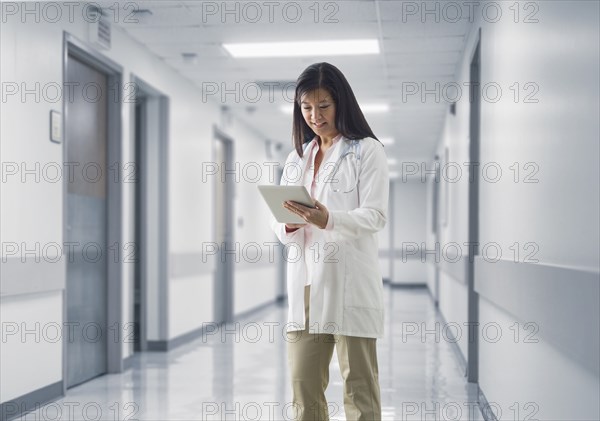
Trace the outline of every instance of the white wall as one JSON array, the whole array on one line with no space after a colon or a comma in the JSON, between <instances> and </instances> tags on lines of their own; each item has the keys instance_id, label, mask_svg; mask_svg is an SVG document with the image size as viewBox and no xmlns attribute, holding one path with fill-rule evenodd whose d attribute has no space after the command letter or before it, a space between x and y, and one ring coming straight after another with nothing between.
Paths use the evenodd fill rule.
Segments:
<instances>
[{"instance_id":1,"label":"white wall","mask_svg":"<svg viewBox=\"0 0 600 421\"><path fill-rule=\"evenodd\" d=\"M236 252L235 257L239 262L234 265L234 315L274 301L277 291L277 267L274 258L269 265L267 243L277 241L268 224L269 211L259 195L257 185L272 183L274 168L270 163L277 164L277 159L269 159L266 153L265 140L255 128L232 116L226 118L219 118L221 130L233 139L234 166L226 169L236 171L226 176L234 178L233 188L234 192L233 239ZM209 221L213 218L214 207L206 202L206 198L213 198L216 180L209 165L204 172L202 163L212 164L213 148L211 143L209 154L198 148L197 142L189 142L192 149L180 150L181 155L171 160L171 164L179 168L183 164L176 183L181 202L181 214L171 219L179 221L182 236L177 244L188 243L190 248L182 248L179 253L197 253L199 258L202 251L202 242L214 242L213 225L200 224L197 215L210 214ZM214 286L214 273L172 278L169 293L170 313L169 339L173 338L197 329L204 323L213 321L214 305L212 301ZM262 260L254 262L255 244L261 246ZM217 262L209 257L207 264L215 271ZM193 115L185 115L187 123L195 121ZM195 227L191 227L180 222L194 221ZM211 131L205 138L212 141L212 126ZM190 159L190 151L194 155L194 159ZM199 301L198 297L205 297Z\"/></svg>"},{"instance_id":2,"label":"white wall","mask_svg":"<svg viewBox=\"0 0 600 421\"><path fill-rule=\"evenodd\" d=\"M277 295L279 278L278 271L278 257L269 253L269 247L279 243L270 226L270 210L260 195L257 186L263 184L279 184L276 169L280 161L273 151L271 156L267 156L266 138L248 126L248 122L234 119L225 126L226 133L234 139L234 162L236 166L236 181L234 185L234 238L239 262L235 264L234 285L234 314L238 314L266 303L273 302ZM288 139L274 139L287 146L292 142Z\"/></svg>"},{"instance_id":3,"label":"white wall","mask_svg":"<svg viewBox=\"0 0 600 421\"><path fill-rule=\"evenodd\" d=\"M380 257L379 261L381 272L381 274L384 279L390 279L391 275L391 252L390 248L391 240L391 229L392 225L390 221L392 217L392 203L389 199L388 205L388 209L387 222L385 226L382 230L377 233L380 254L382 251L389 254ZM392 187L392 183L390 183L390 191ZM392 197L390 194L390 198Z\"/></svg>"},{"instance_id":4,"label":"white wall","mask_svg":"<svg viewBox=\"0 0 600 421\"><path fill-rule=\"evenodd\" d=\"M427 280L427 264L422 260L420 250L425 243L427 230L431 228L427 217L427 184L421 181L419 177L411 177L404 180L400 178L393 180L391 188L393 192L394 226L394 249L399 255L394 258L391 284L425 284ZM412 252L413 246L417 248L415 256ZM401 253L404 248L405 253Z\"/></svg>"},{"instance_id":5,"label":"white wall","mask_svg":"<svg viewBox=\"0 0 600 421\"><path fill-rule=\"evenodd\" d=\"M113 26L111 50L102 53L123 67L123 83L129 82L132 73L170 98L169 134L169 254L196 254L200 260L203 241L212 241L212 206L207 206L206 197L212 198L213 185L202 180L201 163L211 159L213 124L219 124L219 104L203 103L200 89L145 51L143 46ZM26 83L28 88L39 84L62 83L63 31L67 31L84 42L88 40L88 24L76 14L76 21L68 22L69 13L65 12L62 21L56 23L36 22L31 17L23 23L19 15L1 24L2 82ZM42 181L21 183L18 178L1 183L2 194L1 225L2 241L35 243L62 242L62 184ZM62 101L51 103L42 97L38 102L31 96L23 103L19 94L2 103L1 126L1 149L3 161L25 162L32 169L35 163L62 162L62 145L48 141L48 118L50 109L61 111ZM24 342L14 339L0 342L2 377L0 401L4 402L62 380L62 342L36 341L29 339ZM156 323L150 327L148 339L167 340L201 327L202 323L212 321L212 272L169 279L167 338L157 334ZM61 291L53 293L22 295L15 297L1 297L2 322L62 323L63 300ZM124 333L130 333L129 324L132 320L133 267L123 264L123 319ZM133 123L129 104L122 104L122 121L123 162L131 162L134 158ZM123 245L133 241L132 202L134 198L133 183L123 183ZM274 278L263 281L255 301L245 303L246 308L275 297ZM248 239L254 235L252 222L255 216L252 211L247 216ZM133 343L123 342L123 358L133 354ZM245 141L242 128L235 137Z\"/></svg>"},{"instance_id":6,"label":"white wall","mask_svg":"<svg viewBox=\"0 0 600 421\"><path fill-rule=\"evenodd\" d=\"M0 319L3 325L3 335L0 352L1 356L0 361L0 402L5 402L32 391L61 381L63 373L62 354L62 333L61 328L63 320L62 307L63 297L61 291L52 291L42 293L2 297L0 308Z\"/></svg>"},{"instance_id":7,"label":"white wall","mask_svg":"<svg viewBox=\"0 0 600 421\"><path fill-rule=\"evenodd\" d=\"M515 81L533 81L539 85L538 104L503 102L496 105L484 103L482 109L482 161L495 160L505 167L516 161L520 163L533 162L539 166L538 184L516 184L507 177L501 183L485 185L481 193L481 242L495 241L505 249L514 242L534 241L540 246L536 258L543 264L599 269L599 146L598 103L599 81L599 37L598 24L599 4L595 2L544 2L540 7L539 23L532 25L484 25L483 45L489 45L483 51L482 81L495 80L503 86ZM505 407L515 402L535 401L539 408L536 419L600 419L600 410L597 397L600 393L599 377L588 372L542 340L535 347L524 343L499 345L483 341L480 347L480 359L494 362L480 367L480 383L487 396ZM481 319L506 320L507 325L520 320L505 313L486 300L480 300ZM502 387L499 377L517 364L522 368L520 376L524 381L510 387ZM540 330L553 328L541 325Z\"/></svg>"},{"instance_id":8,"label":"white wall","mask_svg":"<svg viewBox=\"0 0 600 421\"><path fill-rule=\"evenodd\" d=\"M0 228L2 242L24 242L30 246L36 243L43 245L52 242L62 243L62 183L34 182L30 177L29 182L21 183L19 177L8 179L0 184L2 199L1 203ZM3 84L9 82L19 83L26 82L30 87L36 82L45 84L62 80L61 52L62 48L62 35L59 28L48 24L30 25L17 33L15 26L8 22L0 26L0 37L2 56L0 71ZM48 116L51 109L60 110L60 104L50 104L40 101L31 96L26 103L22 103L19 95L3 99L0 128L2 162L26 162L29 169L34 168L36 161L41 164L62 162L62 148L48 140ZM2 382L0 389L0 401L4 402L22 394L60 381L62 377L62 341L58 343L42 340L38 343L31 335L24 340L19 336L0 343ZM0 304L3 327L11 323L19 323L19 332L23 327L30 329L38 323L42 326L55 322L62 324L62 292L58 292L12 297L0 297ZM39 54L16 55L18 51L35 42L38 46ZM33 369L36 375L23 375ZM21 356L30 356L27 360Z\"/></svg>"},{"instance_id":9,"label":"white wall","mask_svg":"<svg viewBox=\"0 0 600 421\"><path fill-rule=\"evenodd\" d=\"M436 233L433 230L434 205L433 200L434 194L434 190L436 187L434 175L429 175L425 178L426 190L426 225L425 242L428 250L435 250ZM436 300L439 294L435 281L436 263L437 258L433 258L428 257L426 260L426 285L433 299Z\"/></svg>"},{"instance_id":10,"label":"white wall","mask_svg":"<svg viewBox=\"0 0 600 421\"><path fill-rule=\"evenodd\" d=\"M467 303L468 289L466 284L459 282L445 271L440 270L439 277L439 309L443 316L448 326L455 326L466 327L468 320L468 308ZM456 343L457 343L466 361L468 341L467 331L466 328L460 332L460 337Z\"/></svg>"},{"instance_id":11,"label":"white wall","mask_svg":"<svg viewBox=\"0 0 600 421\"><path fill-rule=\"evenodd\" d=\"M438 242L437 246L440 252L437 262L439 266L439 288L437 292L440 310L447 323L453 326L467 326L467 300L468 290L465 278L458 278L455 271L444 270L443 267L464 265L464 260L455 261L455 249L459 250L460 256L466 257L469 249L464 245L468 240L468 195L469 183L468 174L463 163L469 161L469 109L468 93L463 90L463 96L456 106L456 115L447 113L440 144L437 151L440 166L438 206ZM463 57L458 83L462 85L469 80L468 67L471 60ZM466 360L468 337L465 329L457 343ZM427 283L433 286L435 270L429 266ZM464 171L460 176L455 172L456 164ZM428 235L430 244L434 244L434 237ZM428 195L426 200L430 203L433 195ZM429 182L433 185L435 178L432 176ZM445 148L449 150L446 158Z\"/></svg>"},{"instance_id":12,"label":"white wall","mask_svg":"<svg viewBox=\"0 0 600 421\"><path fill-rule=\"evenodd\" d=\"M473 30L481 29L481 84L498 83L504 94L497 103L483 99L481 106L481 164L494 163L504 171L498 182L480 180L480 244L498 243L503 253L503 259L514 260L512 245L518 241L521 253L518 261L523 262L525 242L535 242L538 247L535 257L539 263L599 272L599 199L598 184L599 174L598 74L599 72L598 2L538 2L537 23L515 23L513 12L505 6L503 18L495 23L483 21L479 13ZM479 303L480 323L496 322L504 328L504 339L496 343L479 339L479 384L488 400L500 404L504 418L515 415L510 408L517 403L522 417L529 413L524 406L531 402L537 419L598 419L600 415L597 397L600 392L598 375L590 372L544 339L544 332L554 327L540 325L539 343L531 344L511 340L510 325L527 323L482 296ZM450 160L462 164L468 158L469 114L468 93L465 89L454 117L448 114L438 153L442 156L445 145L450 149ZM467 191L466 179L449 185L449 223L442 231L442 243L467 241ZM461 323L466 319L466 286L445 272L440 281L440 308L447 321ZM475 39L475 30L467 41L465 55L459 68L458 83L468 82L470 61ZM523 166L530 162L537 166L537 183L523 183L523 177L530 172ZM537 85L536 103L524 103L524 96L532 92ZM516 161L520 167L520 179L516 181L510 168ZM513 85L520 83L520 99L515 103ZM530 300L543 300L543 291ZM460 348L466 356L466 343L460 342ZM521 10L521 19L531 11ZM536 84L525 90L527 81Z\"/></svg>"},{"instance_id":13,"label":"white wall","mask_svg":"<svg viewBox=\"0 0 600 421\"><path fill-rule=\"evenodd\" d=\"M532 329L523 329L523 321L516 318L487 300L481 300L479 318L481 326L489 326L487 339L480 341L479 383L488 400L494 403L503 410L503 419L510 419L515 416L514 408L519 408L521 419L526 419L527 414L538 420L598 420L598 397L599 393L598 378L566 355L547 342L538 334L528 337L539 342L525 342L524 338L533 333ZM515 341L515 331L509 328L519 322L519 340ZM502 336L496 341L495 331L502 332ZM494 325L500 326L502 330L495 330Z\"/></svg>"}]
</instances>

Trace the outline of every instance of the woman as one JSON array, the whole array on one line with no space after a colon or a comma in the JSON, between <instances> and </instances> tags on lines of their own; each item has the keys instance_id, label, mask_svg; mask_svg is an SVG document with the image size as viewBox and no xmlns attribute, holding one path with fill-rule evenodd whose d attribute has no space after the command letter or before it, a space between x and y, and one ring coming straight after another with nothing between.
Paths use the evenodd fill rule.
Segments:
<instances>
[{"instance_id":1,"label":"woman","mask_svg":"<svg viewBox=\"0 0 600 421\"><path fill-rule=\"evenodd\" d=\"M376 339L383 337L383 289L378 257L377 233L385 226L387 217L389 176L385 151L366 121L349 84L339 69L328 63L317 63L308 67L298 78L295 94L293 121L293 140L295 148L287 158L280 185L304 185L316 201L315 209L293 202L287 202L282 205L305 220L305 224L284 224L272 219L271 226L287 250L287 282L289 309L286 336L294 402L298 420L329 420L325 392L329 376L329 366L335 346L344 382L344 405L347 420L381 420L381 410L376 347Z\"/></svg>"}]
</instances>

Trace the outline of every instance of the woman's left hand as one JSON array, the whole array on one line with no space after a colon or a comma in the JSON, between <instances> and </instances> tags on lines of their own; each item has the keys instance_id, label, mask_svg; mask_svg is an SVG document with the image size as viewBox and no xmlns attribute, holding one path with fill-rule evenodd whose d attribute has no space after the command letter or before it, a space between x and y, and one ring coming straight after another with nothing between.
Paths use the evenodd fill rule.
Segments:
<instances>
[{"instance_id":1,"label":"woman's left hand","mask_svg":"<svg viewBox=\"0 0 600 421\"><path fill-rule=\"evenodd\" d=\"M303 205L297 202L291 201L284 201L284 207L292 212L297 214L307 222L312 224L316 226L321 229L324 229L327 225L329 214L328 209L320 202L315 200L315 208L311 208Z\"/></svg>"}]
</instances>

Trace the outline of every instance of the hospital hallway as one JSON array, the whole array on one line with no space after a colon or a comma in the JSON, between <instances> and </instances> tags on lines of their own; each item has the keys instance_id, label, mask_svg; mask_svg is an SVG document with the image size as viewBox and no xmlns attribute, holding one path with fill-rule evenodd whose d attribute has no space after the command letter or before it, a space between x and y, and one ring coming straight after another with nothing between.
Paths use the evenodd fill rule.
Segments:
<instances>
[{"instance_id":1,"label":"hospital hallway","mask_svg":"<svg viewBox=\"0 0 600 421\"><path fill-rule=\"evenodd\" d=\"M306 421L298 412L304 406L325 418L320 387L325 381L328 352L333 352L326 395L330 420L445 421L599 421L600 407L600 0L144 0L0 1L0 421L209 421ZM337 344L319 343L306 336L292 340L308 319L313 333L339 334Z\"/></svg>"},{"instance_id":2,"label":"hospital hallway","mask_svg":"<svg viewBox=\"0 0 600 421\"><path fill-rule=\"evenodd\" d=\"M166 353L137 353L128 372L102 376L69 390L69 395L42 409L24 416L20 420L40 420L65 419L67 413L78 414L87 404L90 418L102 413L102 419L112 419L120 409L121 419L158 420L291 420L294 409L288 398L291 394L285 347L281 326L285 324L286 308L281 305L274 304L254 312L251 316L218 328L214 326L204 336ZM385 321L386 337L378 342L378 358L383 420L483 420L477 397L477 388L465 381L460 361L447 338L450 330L437 312L425 288L389 288L385 290L386 309L389 313ZM326 394L331 420L345 420L342 379L334 351L330 371L330 379Z\"/></svg>"}]
</instances>

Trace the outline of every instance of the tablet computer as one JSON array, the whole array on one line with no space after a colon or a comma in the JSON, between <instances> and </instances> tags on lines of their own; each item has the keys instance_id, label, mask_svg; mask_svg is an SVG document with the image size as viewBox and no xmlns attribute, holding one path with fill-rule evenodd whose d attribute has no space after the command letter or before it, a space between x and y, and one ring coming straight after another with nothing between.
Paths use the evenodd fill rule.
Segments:
<instances>
[{"instance_id":1,"label":"tablet computer","mask_svg":"<svg viewBox=\"0 0 600 421\"><path fill-rule=\"evenodd\" d=\"M258 188L276 220L281 223L293 223L306 224L307 222L298 215L283 207L283 202L290 200L304 205L310 207L315 207L315 201L312 199L305 186L290 186L268 185L259 185Z\"/></svg>"}]
</instances>

